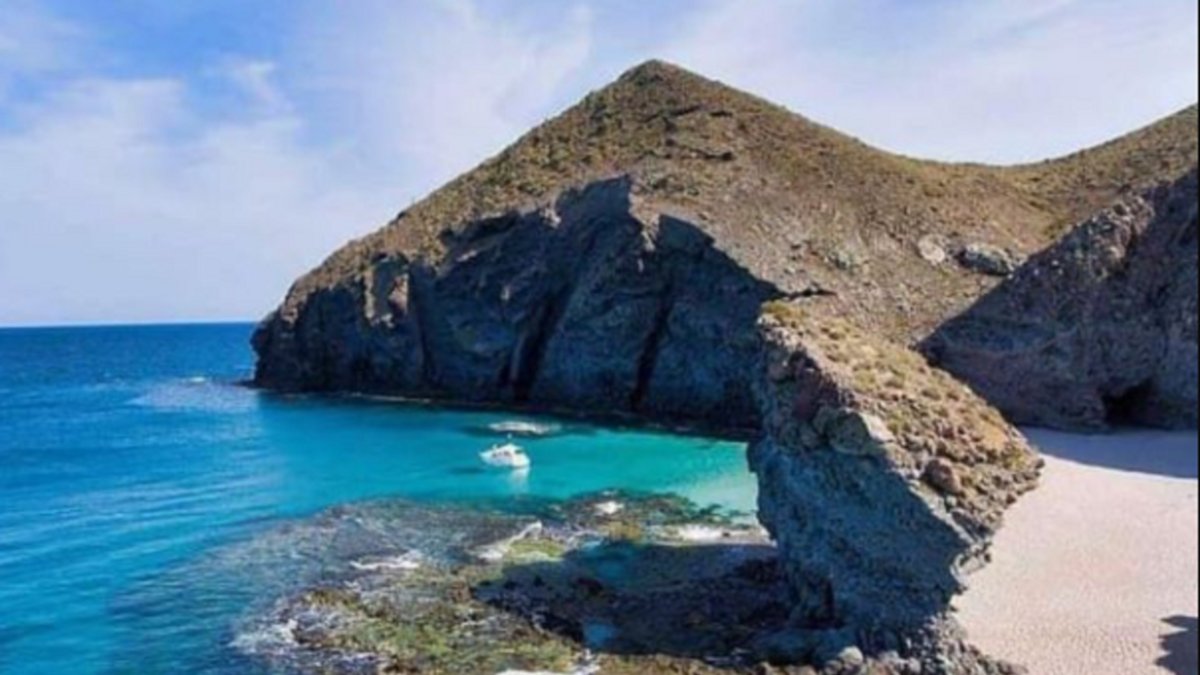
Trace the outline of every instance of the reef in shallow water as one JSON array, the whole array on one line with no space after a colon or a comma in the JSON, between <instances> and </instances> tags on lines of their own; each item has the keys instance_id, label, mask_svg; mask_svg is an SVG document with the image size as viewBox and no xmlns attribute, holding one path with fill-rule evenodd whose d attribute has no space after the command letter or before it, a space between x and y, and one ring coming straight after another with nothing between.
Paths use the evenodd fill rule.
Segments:
<instances>
[{"instance_id":1,"label":"reef in shallow water","mask_svg":"<svg viewBox=\"0 0 1200 675\"><path fill-rule=\"evenodd\" d=\"M270 533L245 549L287 550L289 560L302 562L304 583L292 585L273 605L244 625L233 646L273 672L328 673L415 673L449 675L656 675L660 674L833 675L904 675L930 671L919 661L894 653L871 657L849 647L838 631L797 633L791 629L793 599L775 549L762 528L677 497L604 493L563 502L531 502L499 508L419 506L398 501L342 507ZM1007 673L1007 667L982 661L980 672ZM816 665L788 664L798 650Z\"/></svg>"},{"instance_id":2,"label":"reef in shallow water","mask_svg":"<svg viewBox=\"0 0 1200 675\"><path fill-rule=\"evenodd\" d=\"M530 504L516 512L457 508L433 509L396 503L344 507L288 529L288 536L307 542L306 529L319 528L325 543L323 571L302 589L283 596L270 611L247 624L236 642L239 649L275 668L305 672L490 673L657 673L758 672L755 645L760 636L780 629L787 620L786 589L773 548L762 530L675 497L607 493L560 503Z\"/></svg>"}]
</instances>

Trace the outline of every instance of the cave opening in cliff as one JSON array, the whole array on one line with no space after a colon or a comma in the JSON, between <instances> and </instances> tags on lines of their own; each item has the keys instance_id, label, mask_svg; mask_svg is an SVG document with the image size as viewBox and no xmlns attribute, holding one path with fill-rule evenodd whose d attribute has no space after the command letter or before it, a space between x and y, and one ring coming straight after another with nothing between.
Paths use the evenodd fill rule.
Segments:
<instances>
[{"instance_id":1,"label":"cave opening in cliff","mask_svg":"<svg viewBox=\"0 0 1200 675\"><path fill-rule=\"evenodd\" d=\"M1153 385L1149 379L1118 394L1111 395L1104 398L1107 425L1118 428L1123 427L1137 426L1143 418L1150 398L1153 392Z\"/></svg>"}]
</instances>

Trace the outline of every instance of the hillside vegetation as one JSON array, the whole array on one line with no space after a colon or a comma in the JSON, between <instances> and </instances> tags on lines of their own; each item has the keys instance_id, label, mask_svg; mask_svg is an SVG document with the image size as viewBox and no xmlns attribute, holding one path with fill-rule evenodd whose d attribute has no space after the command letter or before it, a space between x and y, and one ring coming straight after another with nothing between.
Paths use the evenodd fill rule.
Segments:
<instances>
[{"instance_id":1,"label":"hillside vegetation","mask_svg":"<svg viewBox=\"0 0 1200 675\"><path fill-rule=\"evenodd\" d=\"M1198 161L1195 107L1098 148L1040 164L1009 167L937 163L887 153L752 96L663 63L651 62L634 69L401 214L377 232L348 244L292 287L280 309L265 320L255 337L258 385L288 391L346 391L634 416L661 421L699 422L718 429L753 428L757 415L749 379L759 353L755 323L763 301L834 296L837 316L880 338L914 346L986 296L1030 258L1101 207L1181 175Z\"/></svg>"},{"instance_id":2,"label":"hillside vegetation","mask_svg":"<svg viewBox=\"0 0 1200 675\"><path fill-rule=\"evenodd\" d=\"M887 153L768 102L662 62L649 62L632 70L556 118L536 128L495 157L419 202L374 234L351 243L292 288L283 315L294 316L310 293L360 275L373 261L391 255L436 256L443 248L444 234L484 217L549 202L565 189L621 174L632 177L642 198L660 210L681 213L700 225L751 272L797 291L817 286L860 297L864 312L871 306L884 329L909 336L929 327L959 301L975 297L995 282L973 277L965 285L950 265L940 274L917 258L917 241L930 236L950 252L963 243L986 243L1029 255L1123 192L1145 187L1181 174L1197 160L1197 111L1195 107L1100 147L1036 165L1003 168L922 161Z\"/></svg>"}]
</instances>

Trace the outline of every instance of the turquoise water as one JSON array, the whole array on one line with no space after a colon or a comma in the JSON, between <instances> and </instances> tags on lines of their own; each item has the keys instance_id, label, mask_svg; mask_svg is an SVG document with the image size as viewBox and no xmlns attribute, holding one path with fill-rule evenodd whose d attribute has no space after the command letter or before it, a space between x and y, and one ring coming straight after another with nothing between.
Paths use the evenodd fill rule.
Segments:
<instances>
[{"instance_id":1,"label":"turquoise water","mask_svg":"<svg viewBox=\"0 0 1200 675\"><path fill-rule=\"evenodd\" d=\"M745 511L753 508L753 482L738 444L565 423L562 434L523 442L534 463L527 477L483 468L476 455L496 439L485 435L486 426L512 416L442 411L372 402L264 395L235 385L252 370L248 325L0 330L0 673L253 672L258 667L230 646L245 615L280 591L269 582L247 583L263 574L261 557L252 562L243 552L261 549L291 521L307 518L337 504L392 497L428 505L492 505L543 498L560 499L611 488L679 493L700 502ZM301 557L302 553L275 548L271 560ZM431 520L429 528L450 526Z\"/></svg>"}]
</instances>

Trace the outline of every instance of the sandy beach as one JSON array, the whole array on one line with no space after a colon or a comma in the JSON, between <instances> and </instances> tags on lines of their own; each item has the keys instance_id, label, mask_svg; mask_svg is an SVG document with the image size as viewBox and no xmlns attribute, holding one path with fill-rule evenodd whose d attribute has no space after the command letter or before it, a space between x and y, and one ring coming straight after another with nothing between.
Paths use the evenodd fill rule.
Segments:
<instances>
[{"instance_id":1,"label":"sandy beach","mask_svg":"<svg viewBox=\"0 0 1200 675\"><path fill-rule=\"evenodd\" d=\"M1033 675L1195 675L1197 671L1198 518L1197 513L1197 434L1191 433L1126 432L1110 436L1092 437L1035 430L1026 432L1045 454L1047 463L1042 486L1010 511L1006 526L995 542L994 563L973 577L971 590L958 602L961 618L975 644L991 654L1028 666Z\"/></svg>"}]
</instances>

